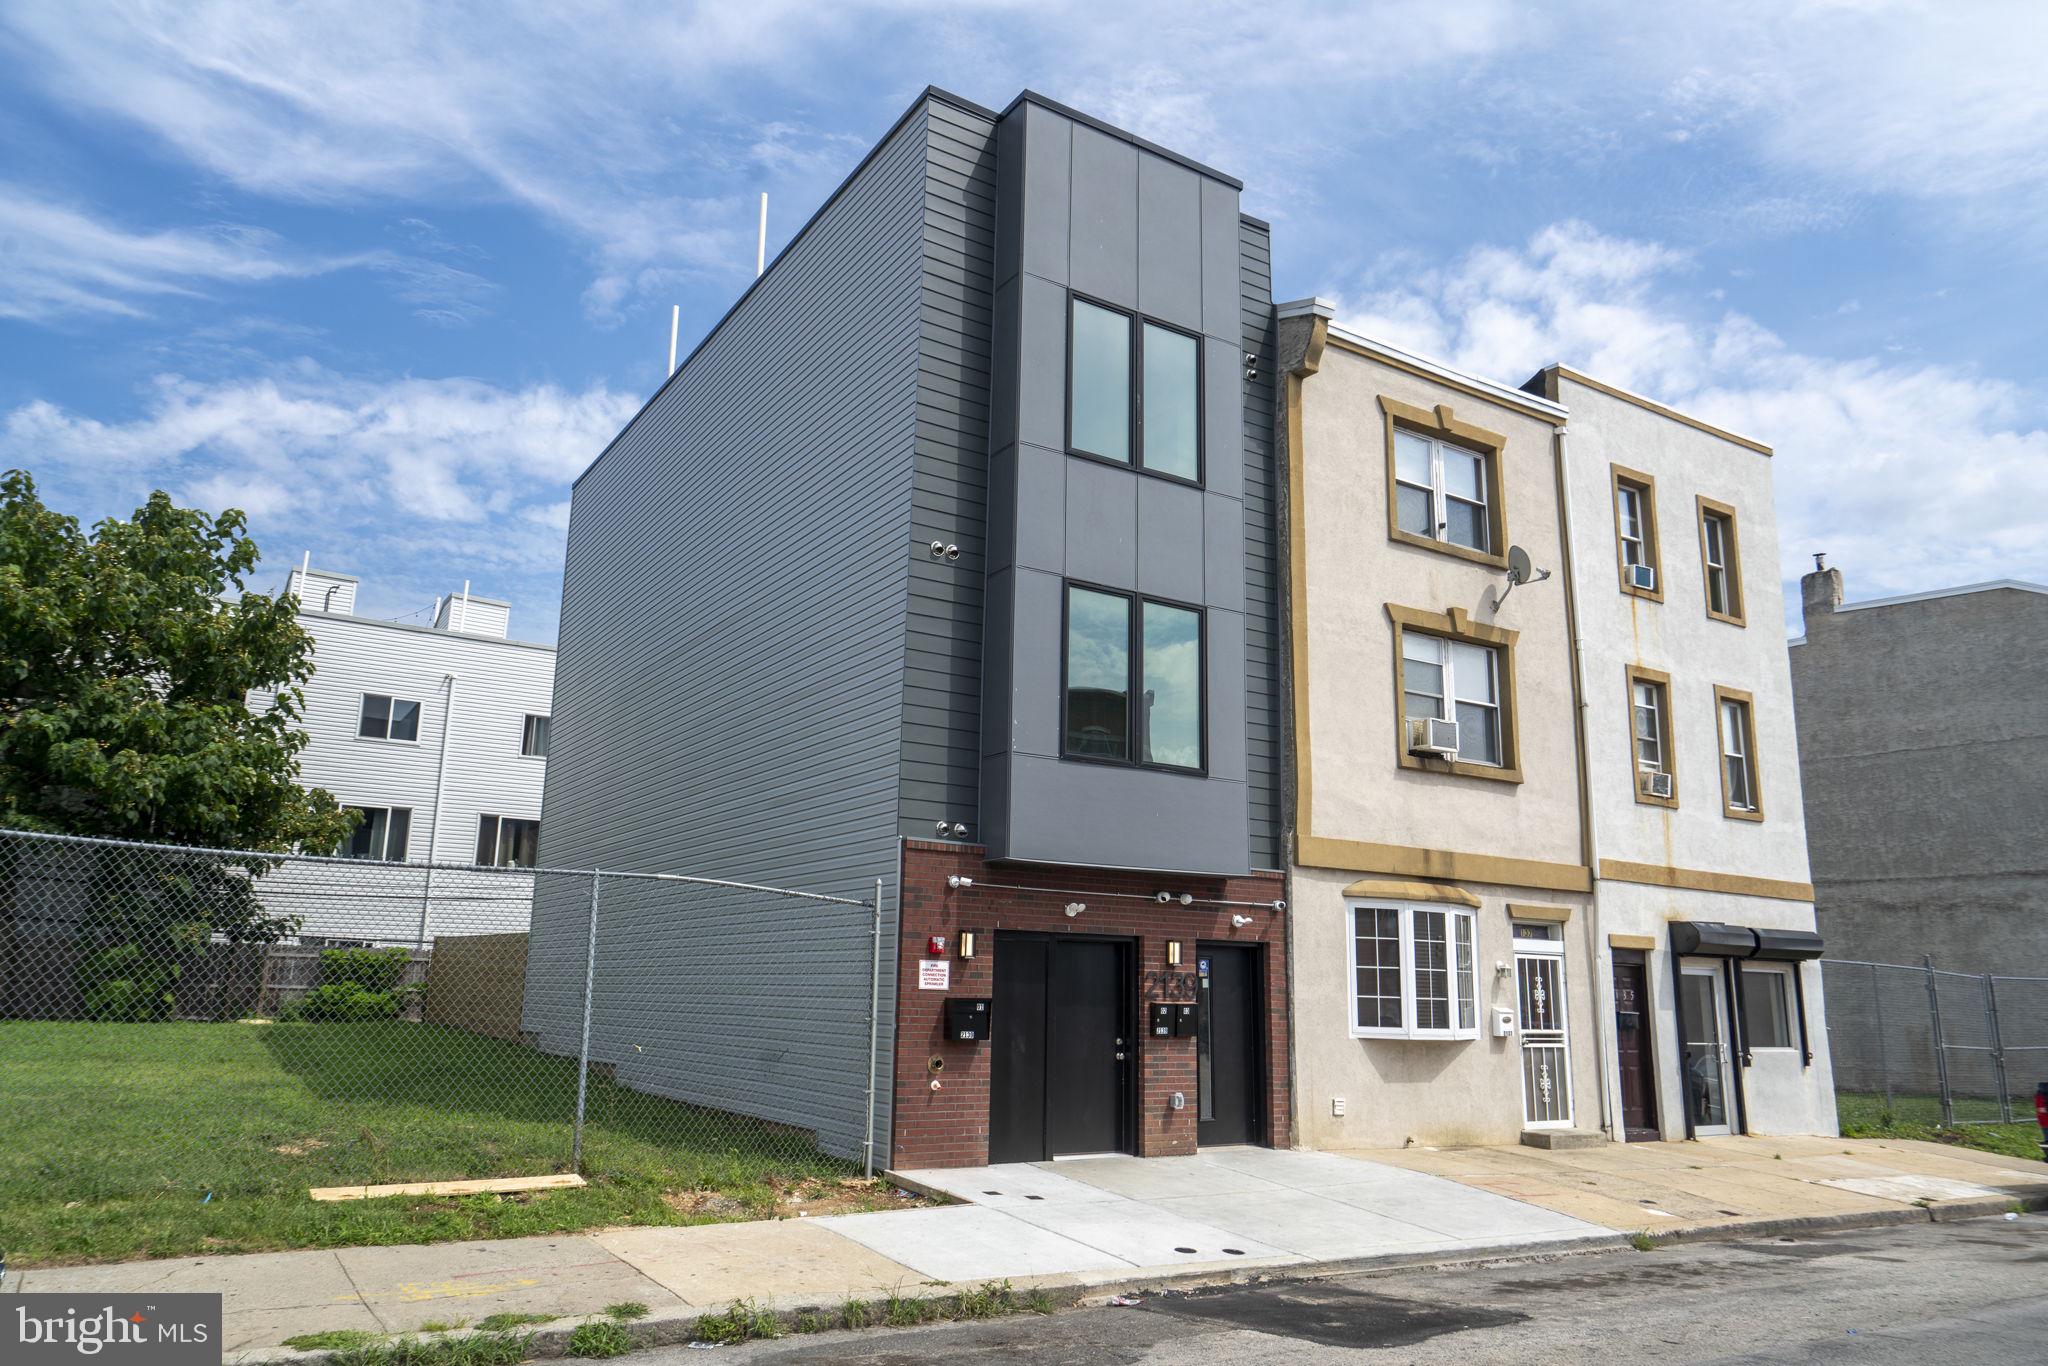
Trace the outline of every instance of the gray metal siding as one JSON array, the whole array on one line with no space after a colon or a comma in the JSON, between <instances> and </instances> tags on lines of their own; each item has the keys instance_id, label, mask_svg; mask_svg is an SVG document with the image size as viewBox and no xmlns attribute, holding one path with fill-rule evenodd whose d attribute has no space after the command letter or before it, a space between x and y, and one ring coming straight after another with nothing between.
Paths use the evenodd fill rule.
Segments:
<instances>
[{"instance_id":1,"label":"gray metal siding","mask_svg":"<svg viewBox=\"0 0 2048 1366\"><path fill-rule=\"evenodd\" d=\"M1282 573L1277 543L1277 485L1271 423L1276 401L1276 331L1271 286L1270 230L1253 220L1239 218L1239 269L1243 351L1257 356L1256 376L1246 384L1242 417L1244 538L1246 745L1252 867L1283 868L1280 844L1280 784L1282 733L1279 612Z\"/></svg>"},{"instance_id":2,"label":"gray metal siding","mask_svg":"<svg viewBox=\"0 0 2048 1366\"><path fill-rule=\"evenodd\" d=\"M916 463L911 532L899 830L904 836L933 838L939 822L965 824L968 838L978 838L981 659L987 508L993 258L997 210L995 122L985 116L934 100L928 107L928 152L923 221L924 274L919 335ZM961 547L958 560L934 559L927 550L932 541Z\"/></svg>"},{"instance_id":3,"label":"gray metal siding","mask_svg":"<svg viewBox=\"0 0 2048 1366\"><path fill-rule=\"evenodd\" d=\"M944 290L928 286L926 224L932 195L927 100L914 109L576 486L569 532L541 858L550 865L719 876L860 898L897 871L897 812L905 751L906 646L915 497L913 453L925 444L924 391L942 380L919 363ZM811 903L622 884L607 887L601 911L592 1055L632 1086L816 1130L828 1150L858 1152L865 1102L870 947L865 913ZM589 887L549 883L538 897L524 1025L552 1052L576 1048ZM894 990L884 991L878 1141L886 1151ZM934 671L920 658L916 691L922 696Z\"/></svg>"}]
</instances>

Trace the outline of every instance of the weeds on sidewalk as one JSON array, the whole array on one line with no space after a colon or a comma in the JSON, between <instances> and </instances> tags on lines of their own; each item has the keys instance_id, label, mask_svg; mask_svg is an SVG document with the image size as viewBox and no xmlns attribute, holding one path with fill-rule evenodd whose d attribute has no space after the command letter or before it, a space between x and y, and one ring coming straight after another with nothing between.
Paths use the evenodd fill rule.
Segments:
<instances>
[{"instance_id":1,"label":"weeds on sidewalk","mask_svg":"<svg viewBox=\"0 0 2048 1366\"><path fill-rule=\"evenodd\" d=\"M283 1345L302 1351L337 1350L365 1346L378 1341L382 1335L371 1331L356 1329L339 1329L300 1335L285 1339Z\"/></svg>"},{"instance_id":2,"label":"weeds on sidewalk","mask_svg":"<svg viewBox=\"0 0 2048 1366\"><path fill-rule=\"evenodd\" d=\"M628 1322L646 1317L650 1311L645 1303L633 1301L615 1303L606 1307L604 1313L615 1321Z\"/></svg>"},{"instance_id":3,"label":"weeds on sidewalk","mask_svg":"<svg viewBox=\"0 0 2048 1366\"><path fill-rule=\"evenodd\" d=\"M1629 1243L1633 1249L1640 1252L1654 1251L1657 1245L1655 1239L1646 1231L1639 1231L1630 1236Z\"/></svg>"},{"instance_id":4,"label":"weeds on sidewalk","mask_svg":"<svg viewBox=\"0 0 2048 1366\"><path fill-rule=\"evenodd\" d=\"M327 1359L329 1366L515 1366L529 1357L530 1339L525 1335L501 1334L478 1334L463 1338L423 1339L405 1336L390 1342L358 1346L332 1353Z\"/></svg>"},{"instance_id":5,"label":"weeds on sidewalk","mask_svg":"<svg viewBox=\"0 0 2048 1366\"><path fill-rule=\"evenodd\" d=\"M615 1321L599 1320L580 1325L571 1332L567 1346L568 1354L579 1357L599 1359L621 1356L632 1350L635 1345L632 1333Z\"/></svg>"},{"instance_id":6,"label":"weeds on sidewalk","mask_svg":"<svg viewBox=\"0 0 2048 1366\"><path fill-rule=\"evenodd\" d=\"M477 1326L480 1330L496 1332L518 1327L542 1324L553 1321L556 1316L547 1314L512 1312L500 1312L489 1315L478 1322Z\"/></svg>"},{"instance_id":7,"label":"weeds on sidewalk","mask_svg":"<svg viewBox=\"0 0 2048 1366\"><path fill-rule=\"evenodd\" d=\"M732 1301L723 1313L708 1313L698 1318L693 1335L696 1340L719 1345L733 1345L757 1339L772 1339L783 1335L779 1317L772 1311L759 1307L749 1299Z\"/></svg>"}]
</instances>

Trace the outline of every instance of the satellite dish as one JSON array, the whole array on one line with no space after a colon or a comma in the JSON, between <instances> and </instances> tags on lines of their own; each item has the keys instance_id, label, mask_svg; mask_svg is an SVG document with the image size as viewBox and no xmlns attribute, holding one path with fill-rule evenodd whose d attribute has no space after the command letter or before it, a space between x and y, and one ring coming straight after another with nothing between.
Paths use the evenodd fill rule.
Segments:
<instances>
[{"instance_id":1,"label":"satellite dish","mask_svg":"<svg viewBox=\"0 0 2048 1366\"><path fill-rule=\"evenodd\" d=\"M1528 553L1518 545L1511 545L1507 554L1507 571L1510 581L1518 585L1530 581L1534 573L1533 563Z\"/></svg>"}]
</instances>

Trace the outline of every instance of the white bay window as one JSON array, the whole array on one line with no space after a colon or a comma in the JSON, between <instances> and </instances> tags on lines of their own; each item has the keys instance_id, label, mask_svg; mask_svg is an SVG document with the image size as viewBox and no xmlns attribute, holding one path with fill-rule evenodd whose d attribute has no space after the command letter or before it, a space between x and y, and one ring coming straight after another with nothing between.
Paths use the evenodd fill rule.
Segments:
<instances>
[{"instance_id":1,"label":"white bay window","mask_svg":"<svg viewBox=\"0 0 2048 1366\"><path fill-rule=\"evenodd\" d=\"M1369 904L1351 903L1353 997L1351 1035L1364 1038L1476 1039L1477 1023L1474 914L1467 908L1433 904Z\"/></svg>"}]
</instances>

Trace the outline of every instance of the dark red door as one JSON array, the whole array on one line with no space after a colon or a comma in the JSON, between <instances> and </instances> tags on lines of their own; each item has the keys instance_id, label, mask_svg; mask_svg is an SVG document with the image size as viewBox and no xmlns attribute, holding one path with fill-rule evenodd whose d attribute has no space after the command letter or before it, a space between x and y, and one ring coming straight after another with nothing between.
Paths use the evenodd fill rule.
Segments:
<instances>
[{"instance_id":1,"label":"dark red door","mask_svg":"<svg viewBox=\"0 0 2048 1366\"><path fill-rule=\"evenodd\" d=\"M1657 1120L1651 1020L1645 961L1640 951L1614 950L1613 981L1622 1117L1626 1138L1631 1142L1659 1140Z\"/></svg>"}]
</instances>

